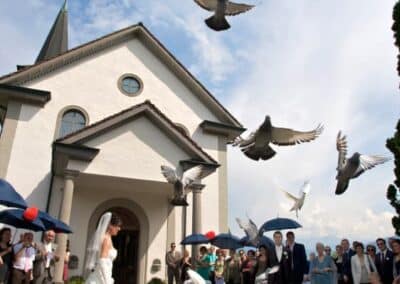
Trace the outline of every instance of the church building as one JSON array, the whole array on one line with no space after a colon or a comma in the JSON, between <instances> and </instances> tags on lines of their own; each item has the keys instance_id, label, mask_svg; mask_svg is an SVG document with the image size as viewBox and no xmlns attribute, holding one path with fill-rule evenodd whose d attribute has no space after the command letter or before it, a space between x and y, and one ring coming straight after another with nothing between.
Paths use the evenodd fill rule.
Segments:
<instances>
[{"instance_id":1,"label":"church building","mask_svg":"<svg viewBox=\"0 0 400 284\"><path fill-rule=\"evenodd\" d=\"M118 214L123 220L122 230L113 241L118 253L113 272L116 283L145 284L154 277L166 279L165 255L171 242L180 242L185 235L213 230L217 233L228 232L227 143L245 130L238 121L163 45L141 22L71 49L68 48L68 12L64 3L33 65L18 66L17 71L0 77L0 177L11 183L30 205L35 206L70 224L74 233L67 236L60 234L57 241L60 254L64 252L68 238L75 265L70 268L70 275L82 276L87 245L102 214L108 211ZM200 164L210 169L211 174L194 184L187 198L188 206L176 206L171 201L175 187L168 183L159 169L164 165L183 171Z\"/></svg>"}]
</instances>

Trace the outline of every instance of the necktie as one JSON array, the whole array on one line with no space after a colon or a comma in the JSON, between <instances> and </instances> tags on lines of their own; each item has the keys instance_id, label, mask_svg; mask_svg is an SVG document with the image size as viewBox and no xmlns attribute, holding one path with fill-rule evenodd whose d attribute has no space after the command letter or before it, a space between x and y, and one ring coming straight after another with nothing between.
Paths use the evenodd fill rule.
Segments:
<instances>
[{"instance_id":1,"label":"necktie","mask_svg":"<svg viewBox=\"0 0 400 284\"><path fill-rule=\"evenodd\" d=\"M27 272L29 271L29 263L28 252L28 248L25 248L25 258L24 267L24 271Z\"/></svg>"}]
</instances>

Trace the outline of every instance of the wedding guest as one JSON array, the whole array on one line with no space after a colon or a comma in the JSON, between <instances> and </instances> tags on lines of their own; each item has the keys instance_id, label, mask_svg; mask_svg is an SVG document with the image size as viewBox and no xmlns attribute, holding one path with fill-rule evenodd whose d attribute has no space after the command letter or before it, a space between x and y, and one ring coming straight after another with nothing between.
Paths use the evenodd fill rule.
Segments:
<instances>
[{"instance_id":1,"label":"wedding guest","mask_svg":"<svg viewBox=\"0 0 400 284\"><path fill-rule=\"evenodd\" d=\"M205 246L201 246L203 247L200 247L200 253L199 257L197 261L197 270L196 270L204 280L209 280L209 277L211 269L211 260L207 249Z\"/></svg>"},{"instance_id":2,"label":"wedding guest","mask_svg":"<svg viewBox=\"0 0 400 284\"><path fill-rule=\"evenodd\" d=\"M224 257L224 253L222 250L218 250L216 254L217 254L217 259L215 262L214 274L216 284L225 284L224 277L224 270L225 264Z\"/></svg>"},{"instance_id":3,"label":"wedding guest","mask_svg":"<svg viewBox=\"0 0 400 284\"><path fill-rule=\"evenodd\" d=\"M352 273L354 284L371 283L372 273L377 271L375 265L372 261L369 256L364 253L364 247L362 243L358 242L355 245L356 253L351 259L351 265Z\"/></svg>"},{"instance_id":4,"label":"wedding guest","mask_svg":"<svg viewBox=\"0 0 400 284\"><path fill-rule=\"evenodd\" d=\"M188 250L185 250L183 256L182 260L181 261L180 268L181 266L181 281L182 283L190 279L187 273L188 270L191 269L192 269L191 260Z\"/></svg>"},{"instance_id":5,"label":"wedding guest","mask_svg":"<svg viewBox=\"0 0 400 284\"><path fill-rule=\"evenodd\" d=\"M64 260L63 281L66 282L68 281L69 270L68 267L70 255L70 241L68 240L67 239L66 252Z\"/></svg>"},{"instance_id":6,"label":"wedding guest","mask_svg":"<svg viewBox=\"0 0 400 284\"><path fill-rule=\"evenodd\" d=\"M33 284L52 283L53 277L54 276L55 262L59 261L59 257L54 254L55 250L56 250L54 242L55 238L55 233L53 230L49 230L44 233L43 241L42 243L38 243L36 247L37 251L33 268L33 278L34 276Z\"/></svg>"},{"instance_id":7,"label":"wedding guest","mask_svg":"<svg viewBox=\"0 0 400 284\"><path fill-rule=\"evenodd\" d=\"M167 272L168 276L168 284L173 284L174 280L174 278L176 283L180 283L180 265L181 257L180 253L176 250L176 245L174 242L170 244L170 251L167 252L166 255Z\"/></svg>"},{"instance_id":8,"label":"wedding guest","mask_svg":"<svg viewBox=\"0 0 400 284\"><path fill-rule=\"evenodd\" d=\"M287 245L290 252L291 260L290 258L291 264L291 270L289 276L289 283L294 284L301 284L304 278L307 273L307 259L304 245L299 243L295 243L295 236L293 232L289 231L286 235L287 239Z\"/></svg>"},{"instance_id":9,"label":"wedding guest","mask_svg":"<svg viewBox=\"0 0 400 284\"><path fill-rule=\"evenodd\" d=\"M12 260L13 258L11 242L11 229L9 228L4 228L0 230L0 259L2 260L2 264L0 266L0 284L2 284L7 283L10 275L10 273L12 266Z\"/></svg>"},{"instance_id":10,"label":"wedding guest","mask_svg":"<svg viewBox=\"0 0 400 284\"><path fill-rule=\"evenodd\" d=\"M230 250L229 255L225 260L224 278L226 283L229 284L239 284L241 283L240 270L240 263L241 265L240 257L236 254L234 249Z\"/></svg>"},{"instance_id":11,"label":"wedding guest","mask_svg":"<svg viewBox=\"0 0 400 284\"><path fill-rule=\"evenodd\" d=\"M343 268L344 270L343 255L343 249L341 245L337 245L336 248L336 255L334 259L335 264L337 268L337 283L340 284L344 284L344 275Z\"/></svg>"},{"instance_id":12,"label":"wedding guest","mask_svg":"<svg viewBox=\"0 0 400 284\"><path fill-rule=\"evenodd\" d=\"M273 233L274 249L272 252L272 257L271 262L273 266L279 265L280 269L274 276L274 284L284 284L288 283L289 275L291 264L289 260L290 258L290 253L289 249L282 244L283 238L281 231L277 231Z\"/></svg>"},{"instance_id":13,"label":"wedding guest","mask_svg":"<svg viewBox=\"0 0 400 284\"><path fill-rule=\"evenodd\" d=\"M393 251L394 256L393 257L393 273L394 279L393 283L396 284L400 284L400 239L392 239L391 243Z\"/></svg>"},{"instance_id":14,"label":"wedding guest","mask_svg":"<svg viewBox=\"0 0 400 284\"><path fill-rule=\"evenodd\" d=\"M375 263L376 257L376 247L374 245L370 244L368 245L367 245L366 249L367 253L373 262Z\"/></svg>"},{"instance_id":15,"label":"wedding guest","mask_svg":"<svg viewBox=\"0 0 400 284\"><path fill-rule=\"evenodd\" d=\"M334 284L335 280L334 274L336 271L336 267L331 256L324 254L324 245L321 243L317 243L316 246L317 255L314 260L310 261L310 266L311 284Z\"/></svg>"},{"instance_id":16,"label":"wedding guest","mask_svg":"<svg viewBox=\"0 0 400 284\"><path fill-rule=\"evenodd\" d=\"M351 266L351 260L352 256L356 253L351 249L350 248L350 244L348 239L344 239L341 241L341 245L343 249L343 266L344 282L348 284L352 284L353 282Z\"/></svg>"},{"instance_id":17,"label":"wedding guest","mask_svg":"<svg viewBox=\"0 0 400 284\"><path fill-rule=\"evenodd\" d=\"M383 238L378 238L376 241L379 250L376 256L375 261L375 262L382 284L392 284L393 280L393 252L386 247L386 242Z\"/></svg>"},{"instance_id":18,"label":"wedding guest","mask_svg":"<svg viewBox=\"0 0 400 284\"><path fill-rule=\"evenodd\" d=\"M256 263L254 268L255 276L256 277L265 272L266 269L271 267L271 261L269 257L271 255L265 245L261 245L259 248L259 255L257 258ZM274 280L272 275L270 276L268 276L267 282L269 283L273 283Z\"/></svg>"},{"instance_id":19,"label":"wedding guest","mask_svg":"<svg viewBox=\"0 0 400 284\"><path fill-rule=\"evenodd\" d=\"M215 263L217 259L217 254L216 256L215 248L214 246L210 246L208 250L208 252L210 260L210 273L209 278L212 283L213 284L215 283Z\"/></svg>"},{"instance_id":20,"label":"wedding guest","mask_svg":"<svg viewBox=\"0 0 400 284\"><path fill-rule=\"evenodd\" d=\"M33 263L35 259L36 253L36 245L33 241L33 234L29 232L24 234L23 241L15 245L13 248L14 257L12 275L12 284L29 284L32 277L32 273Z\"/></svg>"},{"instance_id":21,"label":"wedding guest","mask_svg":"<svg viewBox=\"0 0 400 284\"><path fill-rule=\"evenodd\" d=\"M329 246L325 246L324 250L325 254L325 255L330 256L331 256L332 251L331 253L331 247Z\"/></svg>"},{"instance_id":22,"label":"wedding guest","mask_svg":"<svg viewBox=\"0 0 400 284\"><path fill-rule=\"evenodd\" d=\"M242 284L254 284L254 275L255 255L255 251L253 250L248 250L246 258L245 256L241 266L242 280Z\"/></svg>"}]
</instances>

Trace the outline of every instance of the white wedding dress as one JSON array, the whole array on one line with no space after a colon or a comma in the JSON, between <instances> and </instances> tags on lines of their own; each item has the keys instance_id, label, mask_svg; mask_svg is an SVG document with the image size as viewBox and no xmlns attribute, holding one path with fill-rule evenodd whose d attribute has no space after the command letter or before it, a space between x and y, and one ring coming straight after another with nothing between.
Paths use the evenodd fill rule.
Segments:
<instances>
[{"instance_id":1,"label":"white wedding dress","mask_svg":"<svg viewBox=\"0 0 400 284\"><path fill-rule=\"evenodd\" d=\"M109 250L108 257L106 258L99 258L94 270L89 276L85 282L85 284L112 284L114 283L114 279L112 277L113 260L117 257L117 251L114 247Z\"/></svg>"}]
</instances>

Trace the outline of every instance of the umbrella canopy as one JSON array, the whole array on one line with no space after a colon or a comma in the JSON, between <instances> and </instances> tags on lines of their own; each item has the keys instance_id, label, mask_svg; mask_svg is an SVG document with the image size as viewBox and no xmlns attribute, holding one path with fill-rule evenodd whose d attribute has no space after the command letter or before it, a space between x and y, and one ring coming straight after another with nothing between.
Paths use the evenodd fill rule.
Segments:
<instances>
[{"instance_id":1,"label":"umbrella canopy","mask_svg":"<svg viewBox=\"0 0 400 284\"><path fill-rule=\"evenodd\" d=\"M276 218L268 221L263 224L260 230L264 230L265 232L270 231L282 230L289 229L295 229L303 227L297 222L291 219L285 218Z\"/></svg>"},{"instance_id":2,"label":"umbrella canopy","mask_svg":"<svg viewBox=\"0 0 400 284\"><path fill-rule=\"evenodd\" d=\"M65 233L69 234L73 232L72 231L70 227L68 225L61 221L53 217L47 213L40 211L39 210L38 218L42 221L44 225L46 230L53 230L57 233Z\"/></svg>"},{"instance_id":3,"label":"umbrella canopy","mask_svg":"<svg viewBox=\"0 0 400 284\"><path fill-rule=\"evenodd\" d=\"M211 240L211 244L212 244L222 249L235 249L235 250L243 246L241 244L239 238L229 233L221 233Z\"/></svg>"},{"instance_id":4,"label":"umbrella canopy","mask_svg":"<svg viewBox=\"0 0 400 284\"><path fill-rule=\"evenodd\" d=\"M24 199L21 195L17 193L17 192L12 185L3 179L0 179L0 204L3 205L10 207L15 207L24 209L28 207Z\"/></svg>"},{"instance_id":5,"label":"umbrella canopy","mask_svg":"<svg viewBox=\"0 0 400 284\"><path fill-rule=\"evenodd\" d=\"M257 245L257 246L264 245L271 249L274 247L274 242L269 238L265 236L261 236L258 244ZM246 236L240 239L240 243L244 246L254 247L254 245L253 244L249 242L249 238L250 237Z\"/></svg>"},{"instance_id":6,"label":"umbrella canopy","mask_svg":"<svg viewBox=\"0 0 400 284\"><path fill-rule=\"evenodd\" d=\"M18 229L25 229L35 231L44 231L46 230L44 225L42 221L38 218L34 219L33 221L29 221L24 218L24 210L20 209L7 209L9 210L4 210L0 212L0 223L6 224L14 227Z\"/></svg>"},{"instance_id":7,"label":"umbrella canopy","mask_svg":"<svg viewBox=\"0 0 400 284\"><path fill-rule=\"evenodd\" d=\"M184 238L181 242L182 245L186 245L201 244L206 244L210 242L210 241L205 235L201 234L193 234Z\"/></svg>"}]
</instances>

